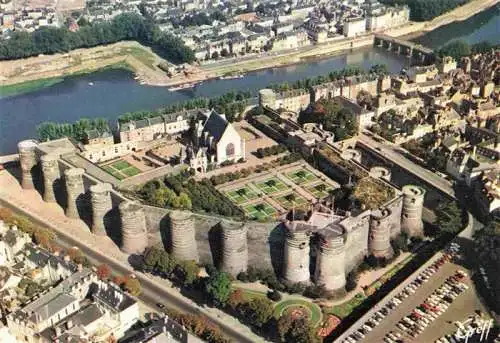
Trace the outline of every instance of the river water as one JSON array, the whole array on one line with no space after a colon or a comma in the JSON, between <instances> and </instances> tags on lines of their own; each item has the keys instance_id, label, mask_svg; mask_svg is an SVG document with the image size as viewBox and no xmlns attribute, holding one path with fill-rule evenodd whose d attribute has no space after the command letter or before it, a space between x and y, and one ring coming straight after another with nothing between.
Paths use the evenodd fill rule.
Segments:
<instances>
[{"instance_id":1,"label":"river water","mask_svg":"<svg viewBox=\"0 0 500 343\"><path fill-rule=\"evenodd\" d=\"M152 110L176 102L202 96L208 97L222 94L230 90L247 90L256 91L273 83L297 80L326 74L333 70L340 69L348 65L356 64L366 68L377 63L385 63L392 73L396 73L407 64L407 59L377 48L368 48L318 61L312 61L303 64L248 73L243 79L227 80L214 80L205 82L193 90L170 92L165 87L154 87L138 84L129 72L117 70L104 71L82 76L71 77L56 85L37 91L22 95L0 98L0 154L15 153L17 142L23 139L36 137L36 126L45 121L64 122L73 122L81 118L105 117L114 125L116 119L121 113L143 110ZM461 37L472 43L487 39L493 42L500 42L500 10L495 7L479 14L460 24L452 24L429 33L419 39L420 43L434 48Z\"/></svg>"}]
</instances>

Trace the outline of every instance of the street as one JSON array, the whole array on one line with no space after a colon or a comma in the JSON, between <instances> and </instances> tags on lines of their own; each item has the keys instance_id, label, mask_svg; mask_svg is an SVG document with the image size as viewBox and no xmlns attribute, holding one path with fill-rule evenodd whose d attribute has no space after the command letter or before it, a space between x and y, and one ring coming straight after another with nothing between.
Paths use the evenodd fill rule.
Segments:
<instances>
[{"instance_id":1,"label":"street","mask_svg":"<svg viewBox=\"0 0 500 343\"><path fill-rule=\"evenodd\" d=\"M113 272L125 275L133 273L141 281L142 293L137 298L149 306L155 308L157 303L163 303L169 308L185 313L203 315L202 311L197 307L181 297L177 297L166 291L142 273L134 271L131 267L126 267L112 259L88 247L69 235L65 234L58 230L56 243L66 249L75 246L79 248L93 265L105 264L109 265ZM239 332L229 325L221 321L215 322L206 317L209 322L221 328L221 332L228 338L236 342L254 342L243 334ZM35 218L23 210L11 206L7 203L0 200L0 204L4 207L9 208L14 212L28 218L35 224L44 227L52 228L51 224Z\"/></svg>"}]
</instances>

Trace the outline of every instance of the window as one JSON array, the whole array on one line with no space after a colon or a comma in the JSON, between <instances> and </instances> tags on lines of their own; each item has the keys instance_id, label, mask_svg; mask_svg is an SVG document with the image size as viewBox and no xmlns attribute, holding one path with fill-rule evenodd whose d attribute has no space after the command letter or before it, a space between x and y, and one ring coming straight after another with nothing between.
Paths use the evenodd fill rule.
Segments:
<instances>
[{"instance_id":1,"label":"window","mask_svg":"<svg viewBox=\"0 0 500 343\"><path fill-rule=\"evenodd\" d=\"M235 148L233 143L229 143L226 147L226 156L233 156L235 153Z\"/></svg>"},{"instance_id":2,"label":"window","mask_svg":"<svg viewBox=\"0 0 500 343\"><path fill-rule=\"evenodd\" d=\"M102 156L106 156L106 152L104 151L102 151Z\"/></svg>"},{"instance_id":3,"label":"window","mask_svg":"<svg viewBox=\"0 0 500 343\"><path fill-rule=\"evenodd\" d=\"M118 153L118 149L119 148L115 147L115 153Z\"/></svg>"}]
</instances>

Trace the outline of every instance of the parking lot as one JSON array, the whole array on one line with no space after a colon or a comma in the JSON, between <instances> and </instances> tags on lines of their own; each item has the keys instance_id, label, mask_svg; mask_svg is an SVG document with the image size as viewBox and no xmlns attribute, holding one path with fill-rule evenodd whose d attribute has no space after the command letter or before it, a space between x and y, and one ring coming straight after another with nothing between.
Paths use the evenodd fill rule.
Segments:
<instances>
[{"instance_id":1,"label":"parking lot","mask_svg":"<svg viewBox=\"0 0 500 343\"><path fill-rule=\"evenodd\" d=\"M457 274L458 269L466 273L469 272L451 261L447 261L434 268L434 273L426 272L418 274L427 280L409 283L414 286L406 287L404 292L400 292L397 297L389 300L394 303L383 307L380 315L374 314L375 321L371 323L367 322L358 324L358 329L361 329L361 334L357 332L342 341L347 343L360 342L412 342L431 343L448 334L453 334L458 329L453 322L458 321L462 322L478 310L485 311L477 296L471 281L467 274ZM446 296L446 301L442 298Z\"/></svg>"}]
</instances>

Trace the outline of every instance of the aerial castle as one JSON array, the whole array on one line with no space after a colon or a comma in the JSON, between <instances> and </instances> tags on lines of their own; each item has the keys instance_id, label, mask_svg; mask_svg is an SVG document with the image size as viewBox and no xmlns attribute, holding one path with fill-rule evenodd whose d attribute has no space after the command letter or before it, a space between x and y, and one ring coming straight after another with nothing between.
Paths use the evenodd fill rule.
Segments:
<instances>
[{"instance_id":1,"label":"aerial castle","mask_svg":"<svg viewBox=\"0 0 500 343\"><path fill-rule=\"evenodd\" d=\"M325 286L328 291L337 292L344 290L346 275L362 261L368 254L387 259L393 256L390 240L403 232L415 237L423 234L422 212L425 192L421 187L409 185L398 191L390 183L390 171L381 167L375 167L368 171L359 169L359 152L349 148L339 155L342 160L352 162L356 171L357 182L370 182L391 190L389 197L372 208L362 208L356 213L344 212L326 204L316 203L303 219L276 223L278 231L282 232L278 265L275 269L283 279L293 283L312 281ZM96 235L118 237L116 243L125 254L141 254L150 244L148 234L159 231L163 217L152 220L148 208L129 200L115 190L111 184L100 181L80 165L74 163L75 147L66 139L41 144L31 140L19 143L22 188L32 189L39 185L43 186L41 193L46 202L61 202L68 217L87 219L90 231ZM234 276L247 270L251 254L253 263L259 263L263 268L268 266L271 240L266 237L257 243L251 242L253 249L249 251L249 237L255 234L255 227L259 223L240 223L221 221L214 218L208 225L206 219L199 220L191 212L165 210L163 215L169 218L168 230L161 229L169 244L167 249L179 261L189 260L201 261L200 246L205 257L211 256L212 261L205 259L201 262L212 262L220 269ZM216 252L218 257L207 254L208 237L200 232L208 232L206 226L217 224L219 233ZM342 168L343 162L334 165ZM265 231L265 235L269 236L271 231ZM58 196L59 191L64 197Z\"/></svg>"}]
</instances>

